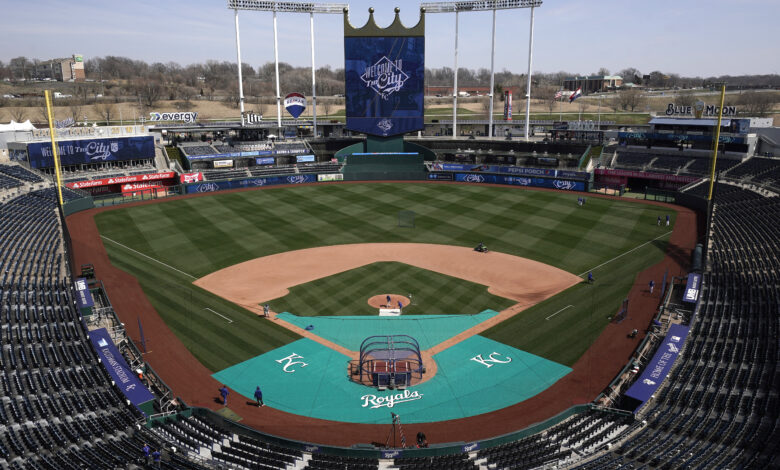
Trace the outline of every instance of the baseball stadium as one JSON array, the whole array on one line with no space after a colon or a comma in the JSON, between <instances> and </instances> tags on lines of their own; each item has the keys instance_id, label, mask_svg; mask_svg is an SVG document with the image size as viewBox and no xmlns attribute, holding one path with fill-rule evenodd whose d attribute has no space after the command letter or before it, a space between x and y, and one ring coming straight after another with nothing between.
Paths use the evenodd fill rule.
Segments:
<instances>
[{"instance_id":1,"label":"baseball stadium","mask_svg":"<svg viewBox=\"0 0 780 470\"><path fill-rule=\"evenodd\" d=\"M1 340L0 466L4 469L473 469L693 469L780 468L779 279L780 159L760 150L769 136L756 118L705 117L654 118L640 131L629 132L607 121L585 131L575 122L535 121L539 136L529 136L529 119L461 123L485 128L484 138L458 138L457 121L427 123L423 99L425 14L460 11L448 3L423 4L418 25L405 27L397 15L389 27L351 25L346 5L228 1L238 27L238 10L344 14L346 122L297 120L307 101L299 92L284 101L294 120L283 120L277 84L278 119L261 119L242 111L240 121L200 122L186 113L157 113L160 121L138 125L55 128L49 110L49 128L0 131ZM486 9L531 8L541 7L542 1L509 1ZM668 129L692 145L679 149ZM431 138L428 130L445 126L449 131Z\"/></svg>"}]
</instances>

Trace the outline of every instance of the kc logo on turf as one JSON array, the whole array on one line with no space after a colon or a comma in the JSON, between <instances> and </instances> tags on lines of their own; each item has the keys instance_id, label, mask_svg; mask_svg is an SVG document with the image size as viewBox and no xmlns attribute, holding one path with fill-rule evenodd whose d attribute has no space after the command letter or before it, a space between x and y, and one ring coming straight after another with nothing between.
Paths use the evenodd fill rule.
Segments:
<instances>
[{"instance_id":1,"label":"kc logo on turf","mask_svg":"<svg viewBox=\"0 0 780 470\"><path fill-rule=\"evenodd\" d=\"M308 366L308 363L301 361L296 361L296 359L303 359L303 357L293 352L293 354L281 359L275 361L280 364L285 363L282 368L285 373L292 373L296 372L296 369L287 369L299 363L301 368Z\"/></svg>"},{"instance_id":2,"label":"kc logo on turf","mask_svg":"<svg viewBox=\"0 0 780 470\"><path fill-rule=\"evenodd\" d=\"M471 358L470 360L477 362L489 368L497 364L504 364L512 362L512 358L508 356L504 356L506 360L501 360L493 356L502 356L498 353L494 352L489 355L487 359L484 359L481 354Z\"/></svg>"}]
</instances>

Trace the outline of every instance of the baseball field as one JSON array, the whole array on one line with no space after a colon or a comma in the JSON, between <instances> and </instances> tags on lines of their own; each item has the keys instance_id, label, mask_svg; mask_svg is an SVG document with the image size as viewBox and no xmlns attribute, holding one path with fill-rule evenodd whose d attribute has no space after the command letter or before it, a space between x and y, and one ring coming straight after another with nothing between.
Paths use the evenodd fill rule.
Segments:
<instances>
[{"instance_id":1,"label":"baseball field","mask_svg":"<svg viewBox=\"0 0 780 470\"><path fill-rule=\"evenodd\" d=\"M447 245L471 248L481 241L495 252L534 260L583 278L592 270L595 284L579 283L482 332L483 337L569 367L580 358L618 310L640 271L662 260L672 227L656 226L657 216L672 215L672 225L677 215L666 208L593 197L583 206L577 205L577 194L472 185L389 183L298 186L218 194L105 211L94 217L112 264L136 277L148 299L168 326L202 364L215 373L301 339L297 331L257 317L258 304L235 303L192 284L204 276L250 260L298 250L335 245L375 243L405 243ZM413 298L404 315L476 315L489 310L499 313L518 301L489 292L485 285L397 261L376 262L290 287L286 294L267 300L273 311L299 317L377 315L366 302L371 296L390 293ZM399 211L414 211L414 227L398 226Z\"/></svg>"}]
</instances>

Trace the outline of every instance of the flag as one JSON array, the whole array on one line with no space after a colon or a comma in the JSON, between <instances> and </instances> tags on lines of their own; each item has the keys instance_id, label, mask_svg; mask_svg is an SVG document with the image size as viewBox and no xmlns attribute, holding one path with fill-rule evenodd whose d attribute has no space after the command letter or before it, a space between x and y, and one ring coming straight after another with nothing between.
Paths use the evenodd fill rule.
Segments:
<instances>
[{"instance_id":1,"label":"flag","mask_svg":"<svg viewBox=\"0 0 780 470\"><path fill-rule=\"evenodd\" d=\"M574 92L574 93L570 95L569 100L570 102L574 102L573 101L581 96L581 87Z\"/></svg>"},{"instance_id":2,"label":"flag","mask_svg":"<svg viewBox=\"0 0 780 470\"><path fill-rule=\"evenodd\" d=\"M554 97L555 100L557 100L561 98L563 93L562 94L562 90L558 90L560 91L557 91Z\"/></svg>"}]
</instances>

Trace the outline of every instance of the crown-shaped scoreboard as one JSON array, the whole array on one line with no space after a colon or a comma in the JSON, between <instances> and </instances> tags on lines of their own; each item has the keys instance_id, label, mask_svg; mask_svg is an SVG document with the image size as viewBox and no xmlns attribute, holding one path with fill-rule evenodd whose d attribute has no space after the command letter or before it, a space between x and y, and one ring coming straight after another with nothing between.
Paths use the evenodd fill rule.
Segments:
<instances>
[{"instance_id":1,"label":"crown-shaped scoreboard","mask_svg":"<svg viewBox=\"0 0 780 470\"><path fill-rule=\"evenodd\" d=\"M402 24L399 15L400 9L396 7L394 20L387 28L379 28L374 19L374 9L370 8L368 21L362 28L354 28L349 21L348 10L344 8L345 85L346 105L346 127L350 130L380 137L389 137L423 129L424 95L424 58L425 54L424 21L425 10L421 8L419 23L409 29Z\"/></svg>"}]
</instances>

